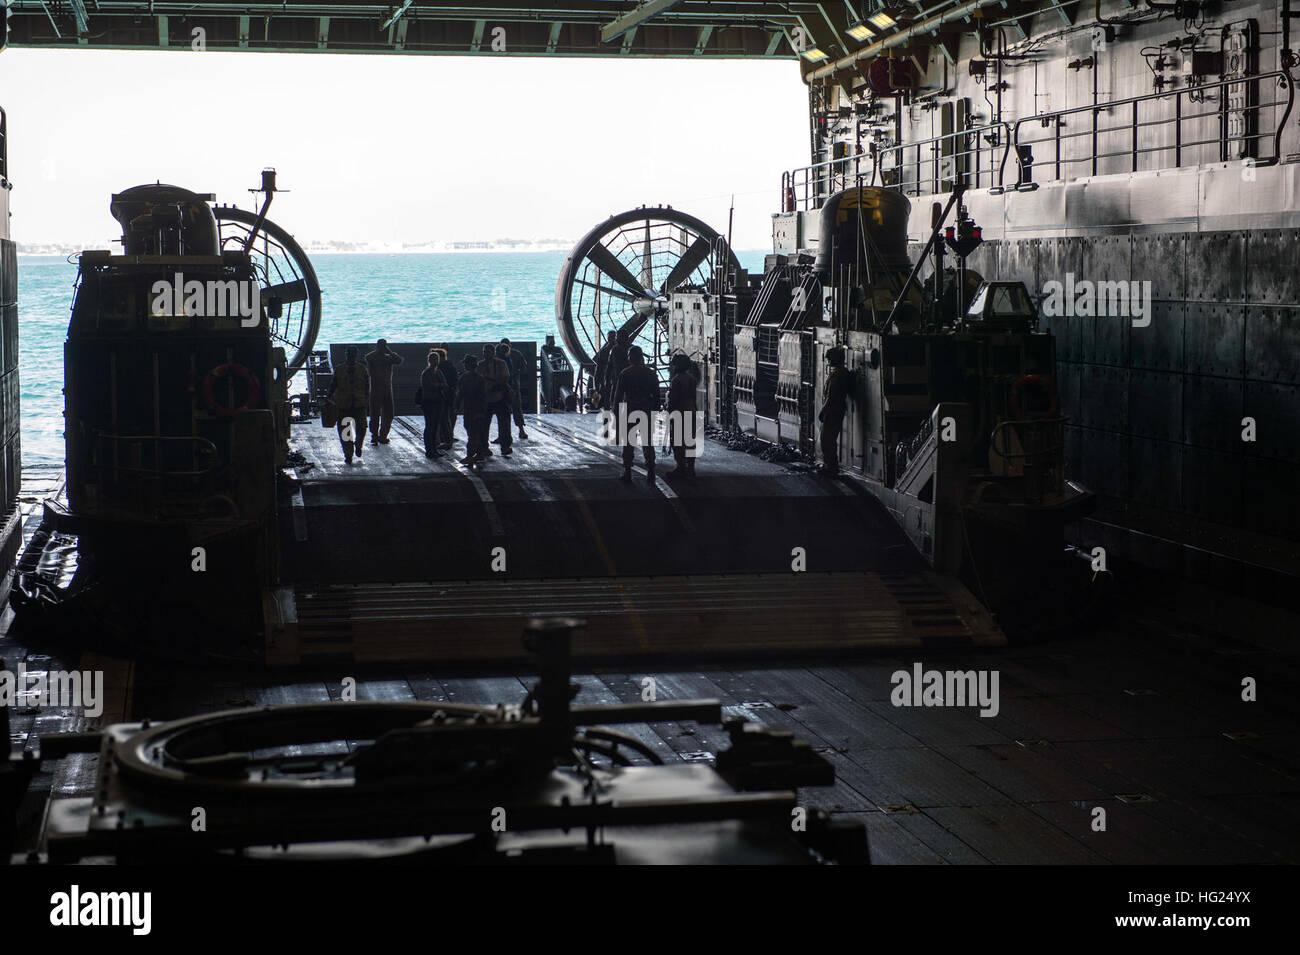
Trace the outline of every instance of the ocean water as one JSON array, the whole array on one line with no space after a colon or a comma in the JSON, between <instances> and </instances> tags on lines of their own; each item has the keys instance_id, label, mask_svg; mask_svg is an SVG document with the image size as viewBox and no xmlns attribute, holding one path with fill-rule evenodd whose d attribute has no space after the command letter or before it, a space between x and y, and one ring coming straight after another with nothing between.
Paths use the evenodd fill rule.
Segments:
<instances>
[{"instance_id":1,"label":"ocean water","mask_svg":"<svg viewBox=\"0 0 1300 955\"><path fill-rule=\"evenodd\" d=\"M565 252L398 254L318 254L310 256L322 287L322 325L317 348L334 341L403 340L511 339L541 341L555 331L554 290ZM22 452L24 467L43 471L63 467L63 351L77 271L75 261L53 256L18 256ZM761 272L764 251L736 252L742 266Z\"/></svg>"}]
</instances>

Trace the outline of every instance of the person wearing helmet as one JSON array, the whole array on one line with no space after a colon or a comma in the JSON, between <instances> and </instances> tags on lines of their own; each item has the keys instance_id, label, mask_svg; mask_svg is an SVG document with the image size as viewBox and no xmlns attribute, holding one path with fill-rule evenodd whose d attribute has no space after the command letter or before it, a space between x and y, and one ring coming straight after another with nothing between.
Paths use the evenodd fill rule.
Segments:
<instances>
[{"instance_id":1,"label":"person wearing helmet","mask_svg":"<svg viewBox=\"0 0 1300 955\"><path fill-rule=\"evenodd\" d=\"M828 350L826 357L829 372L824 391L823 404L818 416L821 426L820 441L823 463L818 473L832 477L839 473L839 444L844 418L850 398L852 376L845 366L845 351L841 346Z\"/></svg>"},{"instance_id":2,"label":"person wearing helmet","mask_svg":"<svg viewBox=\"0 0 1300 955\"><path fill-rule=\"evenodd\" d=\"M653 417L661 405L658 376L653 369L646 365L642 348L633 345L628 351L628 365L618 376L612 409L620 421L627 422L627 432L624 437L622 460L624 472L620 480L626 483L632 482L631 471L635 453L632 441L637 437L641 442L649 483L655 484L655 459L653 429ZM633 428L639 418L644 420L644 428Z\"/></svg>"}]
</instances>

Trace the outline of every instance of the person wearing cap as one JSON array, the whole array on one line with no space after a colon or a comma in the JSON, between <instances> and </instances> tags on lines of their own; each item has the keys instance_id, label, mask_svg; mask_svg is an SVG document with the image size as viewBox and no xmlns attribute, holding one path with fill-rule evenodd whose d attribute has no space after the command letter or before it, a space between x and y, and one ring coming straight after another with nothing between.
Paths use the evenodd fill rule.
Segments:
<instances>
[{"instance_id":1,"label":"person wearing cap","mask_svg":"<svg viewBox=\"0 0 1300 955\"><path fill-rule=\"evenodd\" d=\"M370 428L373 444L387 444L394 415L395 405L393 390L393 371L395 366L402 363L402 357L389 349L386 339L380 338L375 348L364 357L370 378Z\"/></svg>"},{"instance_id":2,"label":"person wearing cap","mask_svg":"<svg viewBox=\"0 0 1300 955\"><path fill-rule=\"evenodd\" d=\"M828 350L826 357L829 372L824 390L823 404L818 416L821 426L820 441L823 463L818 473L828 476L836 476L839 472L839 443L843 425L843 419L849 404L852 376L845 366L845 351L841 346Z\"/></svg>"},{"instance_id":3,"label":"person wearing cap","mask_svg":"<svg viewBox=\"0 0 1300 955\"><path fill-rule=\"evenodd\" d=\"M618 377L613 399L612 411L626 428L622 454L623 474L620 479L626 483L632 482L631 471L635 453L632 441L635 435L641 442L649 483L653 485L655 480L655 462L653 417L661 405L658 377L654 370L645 364L644 354L640 346L632 346L628 351L628 364ZM640 419L644 415L644 426L639 428L632 427L639 422L633 418Z\"/></svg>"},{"instance_id":4,"label":"person wearing cap","mask_svg":"<svg viewBox=\"0 0 1300 955\"><path fill-rule=\"evenodd\" d=\"M525 440L529 437L526 432L522 401L524 376L526 370L529 386L535 390L533 373L525 357L519 350L514 348L509 338L503 337L500 344L505 346L508 352L506 359L511 371L511 403L514 422L518 430L518 440ZM500 346L497 353L500 354Z\"/></svg>"},{"instance_id":5,"label":"person wearing cap","mask_svg":"<svg viewBox=\"0 0 1300 955\"><path fill-rule=\"evenodd\" d=\"M502 353L502 346L494 346L489 343L483 345L481 358L477 369L485 383L487 407L482 444L487 449L491 421L496 418L498 430L498 441L503 457L509 457L512 453L512 439L510 427L510 368ZM509 350L507 346L504 351L508 355Z\"/></svg>"}]
</instances>

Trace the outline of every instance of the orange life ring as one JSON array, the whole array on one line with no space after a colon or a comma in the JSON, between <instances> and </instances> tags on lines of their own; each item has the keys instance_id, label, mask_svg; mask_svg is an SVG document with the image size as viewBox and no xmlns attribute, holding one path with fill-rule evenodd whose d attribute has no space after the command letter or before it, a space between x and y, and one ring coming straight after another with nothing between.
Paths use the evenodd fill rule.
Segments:
<instances>
[{"instance_id":1,"label":"orange life ring","mask_svg":"<svg viewBox=\"0 0 1300 955\"><path fill-rule=\"evenodd\" d=\"M1038 420L1056 417L1059 410L1059 395L1051 377L1034 374L1025 374L1017 378L1012 385L1009 401L1011 411L1015 420ZM1021 403L1021 394L1027 385L1034 385L1044 389L1049 399L1048 407L1045 411L1034 414L1026 414Z\"/></svg>"},{"instance_id":2,"label":"orange life ring","mask_svg":"<svg viewBox=\"0 0 1300 955\"><path fill-rule=\"evenodd\" d=\"M234 362L229 362L215 368L205 376L202 387L202 396L205 407L212 413L219 417L230 417L257 404L260 399L260 383L256 375L244 365ZM229 409L216 400L215 391L216 381L228 375L232 375L246 382L247 394L243 404Z\"/></svg>"}]
</instances>

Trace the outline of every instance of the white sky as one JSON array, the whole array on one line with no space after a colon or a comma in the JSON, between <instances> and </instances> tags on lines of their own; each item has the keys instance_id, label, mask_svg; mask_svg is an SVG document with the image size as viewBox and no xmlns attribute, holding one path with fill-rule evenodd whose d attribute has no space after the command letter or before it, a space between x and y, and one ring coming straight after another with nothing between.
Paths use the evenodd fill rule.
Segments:
<instances>
[{"instance_id":1,"label":"white sky","mask_svg":"<svg viewBox=\"0 0 1300 955\"><path fill-rule=\"evenodd\" d=\"M725 232L730 195L736 193L735 248L770 248L770 214L778 209L780 173L808 162L807 95L796 62L566 59L125 51L43 51L11 49L0 54L0 104L8 114L12 236L19 242L61 242L99 248L120 234L107 211L111 193L158 179L249 207L263 166L275 166L285 195L277 197L270 216L303 241L410 242L508 237L575 239L606 216L643 204L672 204Z\"/></svg>"}]
</instances>

